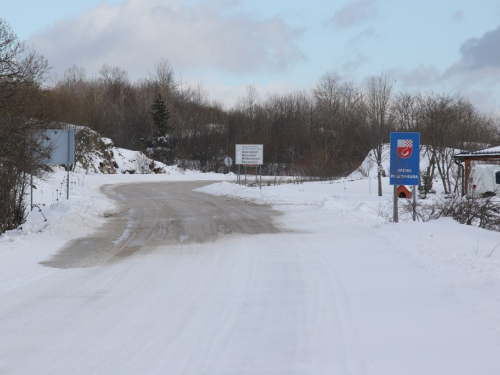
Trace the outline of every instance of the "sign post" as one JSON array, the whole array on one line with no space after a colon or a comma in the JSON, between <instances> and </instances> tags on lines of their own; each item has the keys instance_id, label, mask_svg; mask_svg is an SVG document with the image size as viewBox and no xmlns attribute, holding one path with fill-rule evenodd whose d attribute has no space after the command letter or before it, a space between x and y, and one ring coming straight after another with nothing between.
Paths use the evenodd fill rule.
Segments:
<instances>
[{"instance_id":1,"label":"sign post","mask_svg":"<svg viewBox=\"0 0 500 375\"><path fill-rule=\"evenodd\" d=\"M245 182L246 180L246 166L260 166L260 189L262 186L262 174L263 154L263 150L264 148L262 144L236 144L236 150L235 164L239 166L240 165L244 165L245 169Z\"/></svg>"},{"instance_id":2,"label":"sign post","mask_svg":"<svg viewBox=\"0 0 500 375\"><path fill-rule=\"evenodd\" d=\"M397 188L398 185L411 185L415 186L419 184L420 176L420 133L410 132L392 132L390 135L390 184L394 186L394 199L393 214L394 222L398 223ZM413 193L413 220L416 221L416 195Z\"/></svg>"},{"instance_id":3,"label":"sign post","mask_svg":"<svg viewBox=\"0 0 500 375\"><path fill-rule=\"evenodd\" d=\"M47 164L54 165L65 164L67 171L67 199L69 199L69 191L70 187L69 174L69 166L75 164L75 130L51 129L45 131L44 140L44 146L51 149L52 153L50 158L47 162Z\"/></svg>"},{"instance_id":4,"label":"sign post","mask_svg":"<svg viewBox=\"0 0 500 375\"><path fill-rule=\"evenodd\" d=\"M232 172L231 171L231 167L233 163L233 159L229 156L226 156L224 159L224 163L228 168L228 173Z\"/></svg>"}]
</instances>

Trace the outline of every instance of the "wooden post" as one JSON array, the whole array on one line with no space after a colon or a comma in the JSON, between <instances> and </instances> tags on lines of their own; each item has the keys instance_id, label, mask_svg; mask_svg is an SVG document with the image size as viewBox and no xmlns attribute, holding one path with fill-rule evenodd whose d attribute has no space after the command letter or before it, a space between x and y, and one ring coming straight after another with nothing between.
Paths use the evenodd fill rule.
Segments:
<instances>
[{"instance_id":1,"label":"wooden post","mask_svg":"<svg viewBox=\"0 0 500 375\"><path fill-rule=\"evenodd\" d=\"M464 162L465 165L464 170L464 190L466 196L468 194L468 190L469 178L471 170L471 160L469 159L465 159Z\"/></svg>"}]
</instances>

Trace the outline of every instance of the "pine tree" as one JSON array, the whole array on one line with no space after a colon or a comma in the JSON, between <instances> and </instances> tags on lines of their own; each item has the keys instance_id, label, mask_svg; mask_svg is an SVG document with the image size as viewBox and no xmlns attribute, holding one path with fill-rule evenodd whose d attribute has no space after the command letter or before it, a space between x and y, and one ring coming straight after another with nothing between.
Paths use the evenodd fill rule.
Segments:
<instances>
[{"instance_id":1,"label":"pine tree","mask_svg":"<svg viewBox=\"0 0 500 375\"><path fill-rule=\"evenodd\" d=\"M168 121L171 116L170 112L167 107L164 99L161 94L158 93L155 98L154 102L151 106L151 116L154 124L156 128L157 132L160 136L164 136L171 130Z\"/></svg>"}]
</instances>

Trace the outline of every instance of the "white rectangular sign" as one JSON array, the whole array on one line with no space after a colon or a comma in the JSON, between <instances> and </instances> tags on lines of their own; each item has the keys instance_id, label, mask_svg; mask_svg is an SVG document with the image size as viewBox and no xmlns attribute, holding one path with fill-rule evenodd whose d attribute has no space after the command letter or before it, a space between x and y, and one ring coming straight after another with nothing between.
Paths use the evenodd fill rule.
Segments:
<instances>
[{"instance_id":1,"label":"white rectangular sign","mask_svg":"<svg viewBox=\"0 0 500 375\"><path fill-rule=\"evenodd\" d=\"M47 160L47 164L51 165L64 164L75 164L75 130L50 129L45 131L44 140L44 146L52 148L52 152L50 160Z\"/></svg>"},{"instance_id":2,"label":"white rectangular sign","mask_svg":"<svg viewBox=\"0 0 500 375\"><path fill-rule=\"evenodd\" d=\"M250 165L260 165L264 164L263 161L263 144L236 144L236 151L235 164Z\"/></svg>"}]
</instances>

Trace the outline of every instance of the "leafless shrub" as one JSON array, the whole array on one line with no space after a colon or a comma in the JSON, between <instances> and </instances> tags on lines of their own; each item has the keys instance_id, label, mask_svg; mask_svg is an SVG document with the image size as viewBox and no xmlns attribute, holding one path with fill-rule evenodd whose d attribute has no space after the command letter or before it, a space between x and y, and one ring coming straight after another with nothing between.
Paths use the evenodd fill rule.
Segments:
<instances>
[{"instance_id":1,"label":"leafless shrub","mask_svg":"<svg viewBox=\"0 0 500 375\"><path fill-rule=\"evenodd\" d=\"M287 183L286 178L282 176L275 176L275 177L267 179L266 180L265 182L267 186L272 186L281 185L285 183Z\"/></svg>"},{"instance_id":2,"label":"leafless shrub","mask_svg":"<svg viewBox=\"0 0 500 375\"><path fill-rule=\"evenodd\" d=\"M441 206L438 202L434 201L430 203L423 201L416 201L415 208L416 220L424 222L438 218L445 215L441 215ZM400 199L399 211L400 219L404 221L407 220L412 220L414 210L412 201L408 199Z\"/></svg>"},{"instance_id":3,"label":"leafless shrub","mask_svg":"<svg viewBox=\"0 0 500 375\"><path fill-rule=\"evenodd\" d=\"M500 200L497 196L477 197L461 196L457 194L444 197L431 203L417 203L416 208L416 214L419 221L427 221L444 217L451 217L458 222L462 224L471 225L490 230L496 231L500 231ZM413 209L413 203L409 200L405 200L401 206L400 211L402 217L407 219L412 217Z\"/></svg>"},{"instance_id":4,"label":"leafless shrub","mask_svg":"<svg viewBox=\"0 0 500 375\"><path fill-rule=\"evenodd\" d=\"M379 204L377 208L377 215L381 218L385 220L386 222L391 223L395 220L393 220L392 202L384 204L386 205Z\"/></svg>"}]
</instances>

